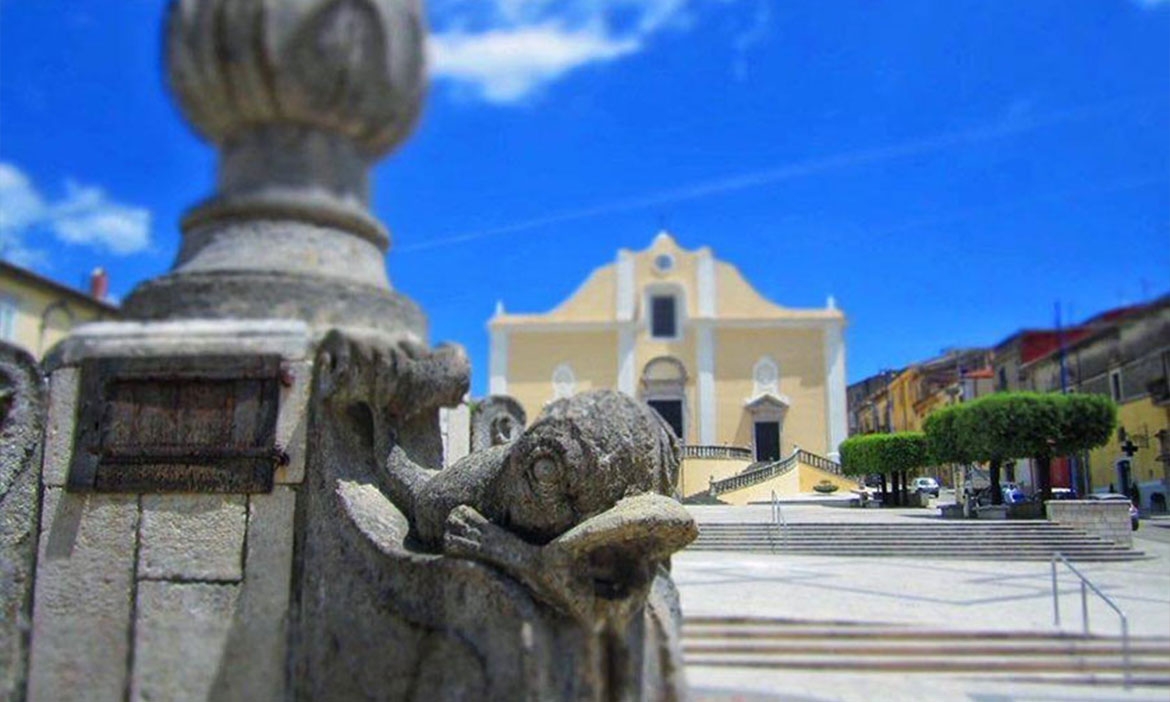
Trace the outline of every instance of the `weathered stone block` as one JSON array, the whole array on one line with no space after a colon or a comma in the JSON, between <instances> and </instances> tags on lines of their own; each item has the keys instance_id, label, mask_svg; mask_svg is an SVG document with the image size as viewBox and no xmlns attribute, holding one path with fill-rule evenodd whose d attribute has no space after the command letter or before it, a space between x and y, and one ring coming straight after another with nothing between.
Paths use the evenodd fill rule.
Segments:
<instances>
[{"instance_id":1,"label":"weathered stone block","mask_svg":"<svg viewBox=\"0 0 1170 702\"><path fill-rule=\"evenodd\" d=\"M27 683L28 645L27 633L31 625L34 571L39 521L40 477L46 394L40 370L30 355L6 343L0 341L0 700L22 700Z\"/></svg>"},{"instance_id":2,"label":"weathered stone block","mask_svg":"<svg viewBox=\"0 0 1170 702\"><path fill-rule=\"evenodd\" d=\"M287 456L287 464L278 467L273 480L277 484L300 484L304 479L304 473L306 449L306 432L308 420L308 402L311 392L313 367L311 362L288 363L287 376L292 385L281 390L280 407L276 429L276 444L284 450Z\"/></svg>"},{"instance_id":3,"label":"weathered stone block","mask_svg":"<svg viewBox=\"0 0 1170 702\"><path fill-rule=\"evenodd\" d=\"M223 699L213 694L218 679L232 668L247 668L248 664L238 658L234 660L227 656L229 640L233 632L242 625L237 607L240 586L231 584L177 583L144 581L138 587L134 662L131 689L131 700L171 701Z\"/></svg>"},{"instance_id":4,"label":"weathered stone block","mask_svg":"<svg viewBox=\"0 0 1170 702\"><path fill-rule=\"evenodd\" d=\"M240 495L215 495L166 494L162 495L144 495L142 499L141 542L139 556L139 577L159 579L238 581L243 577L244 538L247 518L246 496Z\"/></svg>"},{"instance_id":5,"label":"weathered stone block","mask_svg":"<svg viewBox=\"0 0 1170 702\"><path fill-rule=\"evenodd\" d=\"M79 368L74 367L62 367L53 372L50 380L49 407L44 442L45 446L42 475L42 481L47 486L60 487L66 484L69 468L72 458L73 435L78 397Z\"/></svg>"},{"instance_id":6,"label":"weathered stone block","mask_svg":"<svg viewBox=\"0 0 1170 702\"><path fill-rule=\"evenodd\" d=\"M57 487L45 490L35 595L29 691L29 700L52 702L83 699L106 700L121 699L126 691L135 548L139 511L136 497L121 495L71 494Z\"/></svg>"},{"instance_id":7,"label":"weathered stone block","mask_svg":"<svg viewBox=\"0 0 1170 702\"><path fill-rule=\"evenodd\" d=\"M247 660L247 666L230 666L222 671L214 685L212 699L251 700L277 700L285 698L285 679L287 623L293 552L293 522L296 494L290 487L277 485L271 494L251 496L248 521L247 550L247 570L236 607L237 623L226 643L224 660Z\"/></svg>"},{"instance_id":8,"label":"weathered stone block","mask_svg":"<svg viewBox=\"0 0 1170 702\"><path fill-rule=\"evenodd\" d=\"M1080 500L1072 501L1063 500L1045 502L1048 520L1078 528L1112 542L1119 548L1132 548L1133 543L1129 512L1129 504L1125 501L1107 501Z\"/></svg>"}]
</instances>

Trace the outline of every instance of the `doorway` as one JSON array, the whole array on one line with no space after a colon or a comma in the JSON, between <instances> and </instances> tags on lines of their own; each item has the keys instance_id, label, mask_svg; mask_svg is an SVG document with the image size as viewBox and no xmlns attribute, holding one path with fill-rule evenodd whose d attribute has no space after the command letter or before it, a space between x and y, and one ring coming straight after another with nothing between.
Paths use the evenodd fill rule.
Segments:
<instances>
[{"instance_id":1,"label":"doorway","mask_svg":"<svg viewBox=\"0 0 1170 702\"><path fill-rule=\"evenodd\" d=\"M755 457L757 461L776 461L780 459L780 431L779 422L773 421L761 421L754 424L754 431Z\"/></svg>"},{"instance_id":2,"label":"doorway","mask_svg":"<svg viewBox=\"0 0 1170 702\"><path fill-rule=\"evenodd\" d=\"M682 400L656 399L652 400L648 400L647 404L658 413L674 432L676 437L682 440L683 434L683 417Z\"/></svg>"}]
</instances>

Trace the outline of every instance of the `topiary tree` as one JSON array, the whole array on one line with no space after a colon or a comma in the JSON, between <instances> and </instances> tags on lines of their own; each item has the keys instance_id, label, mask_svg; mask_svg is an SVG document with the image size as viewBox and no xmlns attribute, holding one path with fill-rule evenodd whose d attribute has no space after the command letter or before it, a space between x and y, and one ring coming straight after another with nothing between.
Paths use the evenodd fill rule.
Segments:
<instances>
[{"instance_id":1,"label":"topiary tree","mask_svg":"<svg viewBox=\"0 0 1170 702\"><path fill-rule=\"evenodd\" d=\"M1060 426L1053 442L1046 442L1047 451L1041 451L1033 456L1037 463L1037 474L1043 500L1051 496L1051 477L1050 473L1051 459L1055 456L1070 456L1097 448L1109 442L1117 423L1117 408L1113 400L1103 395L1087 394L1050 395L1058 399Z\"/></svg>"},{"instance_id":2,"label":"topiary tree","mask_svg":"<svg viewBox=\"0 0 1170 702\"><path fill-rule=\"evenodd\" d=\"M1016 392L995 394L947 409L954 415L945 415L927 426L934 455L988 463L993 504L1002 504L1000 469L1004 461L1019 458L1033 458L1036 462L1036 484L1042 500L1051 496L1051 458L1091 449L1107 442L1116 423L1116 406L1107 398L1095 395L1069 395Z\"/></svg>"},{"instance_id":3,"label":"topiary tree","mask_svg":"<svg viewBox=\"0 0 1170 702\"><path fill-rule=\"evenodd\" d=\"M999 505L1004 503L1000 483L1000 471L1004 462L1027 455L1032 446L1030 439L1034 431L1035 416L1029 398L1033 393L998 393L957 406L956 415L953 421L955 447L960 455L967 456L972 462L988 462L992 504Z\"/></svg>"},{"instance_id":4,"label":"topiary tree","mask_svg":"<svg viewBox=\"0 0 1170 702\"><path fill-rule=\"evenodd\" d=\"M843 471L849 475L863 475L871 473L878 473L891 476L897 504L903 504L907 473L930 464L925 433L917 432L900 432L890 434L874 434L851 437L841 444L840 449Z\"/></svg>"},{"instance_id":5,"label":"topiary tree","mask_svg":"<svg viewBox=\"0 0 1170 702\"><path fill-rule=\"evenodd\" d=\"M967 451L957 427L957 419L967 405L953 405L936 410L925 418L923 428L927 441L930 460L935 464L953 463L958 464L968 464L975 461Z\"/></svg>"}]
</instances>

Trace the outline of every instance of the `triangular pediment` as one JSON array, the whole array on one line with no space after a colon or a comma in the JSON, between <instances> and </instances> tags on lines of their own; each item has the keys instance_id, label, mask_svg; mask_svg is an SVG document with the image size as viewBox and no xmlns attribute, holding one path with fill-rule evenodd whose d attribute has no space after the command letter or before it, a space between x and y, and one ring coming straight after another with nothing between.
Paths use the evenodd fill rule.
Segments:
<instances>
[{"instance_id":1,"label":"triangular pediment","mask_svg":"<svg viewBox=\"0 0 1170 702\"><path fill-rule=\"evenodd\" d=\"M784 411L790 408L790 399L785 395L779 395L771 393L764 393L745 402L745 409L753 413L771 411Z\"/></svg>"}]
</instances>

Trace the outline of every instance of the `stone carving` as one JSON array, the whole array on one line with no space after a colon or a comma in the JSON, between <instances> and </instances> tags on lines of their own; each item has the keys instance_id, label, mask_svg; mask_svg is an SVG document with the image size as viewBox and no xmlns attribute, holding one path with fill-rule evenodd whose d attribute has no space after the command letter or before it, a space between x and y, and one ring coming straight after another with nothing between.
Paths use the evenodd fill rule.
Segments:
<instances>
[{"instance_id":1,"label":"stone carving","mask_svg":"<svg viewBox=\"0 0 1170 702\"><path fill-rule=\"evenodd\" d=\"M526 413L521 405L512 397L501 395L494 395L486 398L478 403L473 409L471 447L474 452L504 444L519 438L527 423Z\"/></svg>"},{"instance_id":2,"label":"stone carving","mask_svg":"<svg viewBox=\"0 0 1170 702\"><path fill-rule=\"evenodd\" d=\"M45 405L43 382L39 368L27 353L0 341L0 699L22 699L27 666L33 567L38 521L38 484Z\"/></svg>"},{"instance_id":3,"label":"stone carving","mask_svg":"<svg viewBox=\"0 0 1170 702\"><path fill-rule=\"evenodd\" d=\"M180 0L171 4L168 19L167 61L172 86L185 116L210 140L222 144L263 124L300 124L346 135L367 154L383 154L404 140L417 120L425 87L425 70L421 48L425 34L421 6L416 0L301 0L295 3L266 3L255 0Z\"/></svg>"},{"instance_id":4,"label":"stone carving","mask_svg":"<svg viewBox=\"0 0 1170 702\"><path fill-rule=\"evenodd\" d=\"M678 699L686 695L678 641L679 609L666 566L670 554L685 546L698 532L688 513L670 497L678 471L679 446L656 414L626 396L610 392L587 393L554 403L515 441L473 453L441 472L439 452L419 437L440 403L456 404L467 388L467 358L451 347L429 352L410 344L335 334L325 340L316 365L323 401L313 422L312 440L327 456L308 497L298 640L329 643L306 646L295 663L302 699ZM367 662L380 650L380 666L372 670Z\"/></svg>"}]
</instances>

